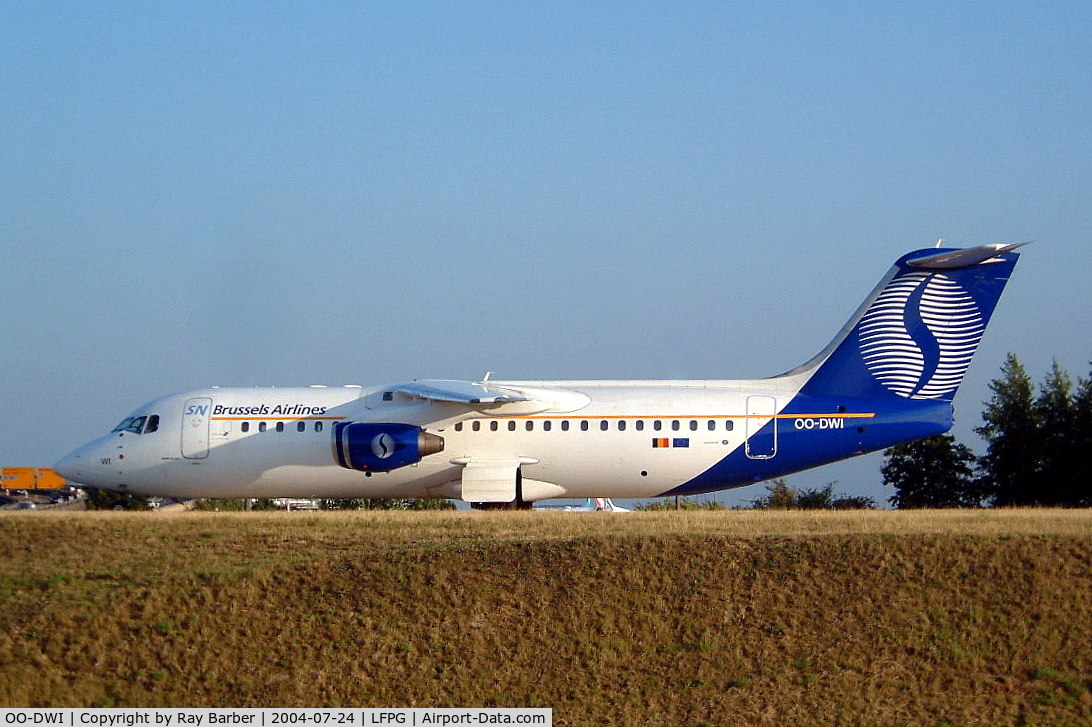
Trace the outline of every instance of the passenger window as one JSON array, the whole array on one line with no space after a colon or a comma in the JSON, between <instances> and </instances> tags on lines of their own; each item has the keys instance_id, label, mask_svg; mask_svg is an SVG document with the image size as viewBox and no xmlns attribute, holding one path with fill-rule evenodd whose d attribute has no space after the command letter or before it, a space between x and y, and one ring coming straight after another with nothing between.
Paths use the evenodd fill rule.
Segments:
<instances>
[{"instance_id":1,"label":"passenger window","mask_svg":"<svg viewBox=\"0 0 1092 727\"><path fill-rule=\"evenodd\" d=\"M460 432L463 430L463 423L461 422L457 422L454 427L455 431Z\"/></svg>"},{"instance_id":2,"label":"passenger window","mask_svg":"<svg viewBox=\"0 0 1092 727\"><path fill-rule=\"evenodd\" d=\"M245 421L243 422L242 422L240 427L241 431L241 432L246 433L248 432L250 427L250 423Z\"/></svg>"},{"instance_id":3,"label":"passenger window","mask_svg":"<svg viewBox=\"0 0 1092 727\"><path fill-rule=\"evenodd\" d=\"M321 432L323 429L323 422L319 421L316 421L314 425L314 431L317 432Z\"/></svg>"},{"instance_id":4,"label":"passenger window","mask_svg":"<svg viewBox=\"0 0 1092 727\"><path fill-rule=\"evenodd\" d=\"M662 428L662 422L659 420L655 420L653 423L653 427L655 431L660 431Z\"/></svg>"},{"instance_id":5,"label":"passenger window","mask_svg":"<svg viewBox=\"0 0 1092 727\"><path fill-rule=\"evenodd\" d=\"M480 431L481 427L481 422L476 420L472 423L472 430L476 432Z\"/></svg>"},{"instance_id":6,"label":"passenger window","mask_svg":"<svg viewBox=\"0 0 1092 727\"><path fill-rule=\"evenodd\" d=\"M277 422L276 427L276 431L279 432L283 432L285 428L284 423L285 422Z\"/></svg>"},{"instance_id":7,"label":"passenger window","mask_svg":"<svg viewBox=\"0 0 1092 727\"><path fill-rule=\"evenodd\" d=\"M637 420L635 424L635 429L638 431L643 431L644 429L644 421L642 420Z\"/></svg>"},{"instance_id":8,"label":"passenger window","mask_svg":"<svg viewBox=\"0 0 1092 727\"><path fill-rule=\"evenodd\" d=\"M525 427L526 431L533 431L534 425L533 421L529 420L528 419L525 423Z\"/></svg>"},{"instance_id":9,"label":"passenger window","mask_svg":"<svg viewBox=\"0 0 1092 727\"><path fill-rule=\"evenodd\" d=\"M267 423L263 421L264 422L260 422L258 428L259 432L265 432L267 428Z\"/></svg>"},{"instance_id":10,"label":"passenger window","mask_svg":"<svg viewBox=\"0 0 1092 727\"><path fill-rule=\"evenodd\" d=\"M625 431L626 429L626 421L624 420L619 420L618 423L618 431Z\"/></svg>"},{"instance_id":11,"label":"passenger window","mask_svg":"<svg viewBox=\"0 0 1092 727\"><path fill-rule=\"evenodd\" d=\"M306 423L300 420L297 424L297 431L300 432L304 432L306 428Z\"/></svg>"},{"instance_id":12,"label":"passenger window","mask_svg":"<svg viewBox=\"0 0 1092 727\"><path fill-rule=\"evenodd\" d=\"M547 420L543 422L543 431L551 431L552 425L551 421Z\"/></svg>"},{"instance_id":13,"label":"passenger window","mask_svg":"<svg viewBox=\"0 0 1092 727\"><path fill-rule=\"evenodd\" d=\"M731 431L734 429L734 425L733 421L729 419L725 421L725 427L726 431Z\"/></svg>"},{"instance_id":14,"label":"passenger window","mask_svg":"<svg viewBox=\"0 0 1092 727\"><path fill-rule=\"evenodd\" d=\"M382 393L382 401L387 402L393 401L393 392L387 391Z\"/></svg>"},{"instance_id":15,"label":"passenger window","mask_svg":"<svg viewBox=\"0 0 1092 727\"><path fill-rule=\"evenodd\" d=\"M709 420L707 424L709 432L710 431L715 431L716 427L716 423L715 420Z\"/></svg>"},{"instance_id":16,"label":"passenger window","mask_svg":"<svg viewBox=\"0 0 1092 727\"><path fill-rule=\"evenodd\" d=\"M609 427L609 422L605 420L601 420L600 427L601 431L607 431Z\"/></svg>"},{"instance_id":17,"label":"passenger window","mask_svg":"<svg viewBox=\"0 0 1092 727\"><path fill-rule=\"evenodd\" d=\"M699 426L697 420L691 420L690 423L690 430L693 431L697 431Z\"/></svg>"},{"instance_id":18,"label":"passenger window","mask_svg":"<svg viewBox=\"0 0 1092 727\"><path fill-rule=\"evenodd\" d=\"M677 420L673 420L671 424L671 427L673 431L678 431L680 428L680 422Z\"/></svg>"},{"instance_id":19,"label":"passenger window","mask_svg":"<svg viewBox=\"0 0 1092 727\"><path fill-rule=\"evenodd\" d=\"M589 422L586 420L582 420L580 424L580 427L581 431L588 431L589 427Z\"/></svg>"},{"instance_id":20,"label":"passenger window","mask_svg":"<svg viewBox=\"0 0 1092 727\"><path fill-rule=\"evenodd\" d=\"M494 420L490 422L490 430L495 432L496 431L497 431L499 427L498 422Z\"/></svg>"},{"instance_id":21,"label":"passenger window","mask_svg":"<svg viewBox=\"0 0 1092 727\"><path fill-rule=\"evenodd\" d=\"M570 427L570 424L568 420L563 420L561 423L561 429L564 431L568 431Z\"/></svg>"},{"instance_id":22,"label":"passenger window","mask_svg":"<svg viewBox=\"0 0 1092 727\"><path fill-rule=\"evenodd\" d=\"M508 422L508 430L511 431L515 431L517 426L515 421L513 420L512 420Z\"/></svg>"},{"instance_id":23,"label":"passenger window","mask_svg":"<svg viewBox=\"0 0 1092 727\"><path fill-rule=\"evenodd\" d=\"M144 431L145 435L158 431L160 419L159 415L149 415Z\"/></svg>"}]
</instances>

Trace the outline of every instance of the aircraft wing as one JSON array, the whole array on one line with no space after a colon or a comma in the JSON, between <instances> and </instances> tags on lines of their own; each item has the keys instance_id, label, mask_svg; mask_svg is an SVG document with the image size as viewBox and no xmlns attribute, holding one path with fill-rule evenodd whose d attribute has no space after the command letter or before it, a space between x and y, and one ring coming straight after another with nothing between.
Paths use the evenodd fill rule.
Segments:
<instances>
[{"instance_id":1,"label":"aircraft wing","mask_svg":"<svg viewBox=\"0 0 1092 727\"><path fill-rule=\"evenodd\" d=\"M487 383L451 380L418 380L397 386L396 392L416 398L439 402L473 405L495 405L519 402L534 401L518 391L494 386Z\"/></svg>"}]
</instances>

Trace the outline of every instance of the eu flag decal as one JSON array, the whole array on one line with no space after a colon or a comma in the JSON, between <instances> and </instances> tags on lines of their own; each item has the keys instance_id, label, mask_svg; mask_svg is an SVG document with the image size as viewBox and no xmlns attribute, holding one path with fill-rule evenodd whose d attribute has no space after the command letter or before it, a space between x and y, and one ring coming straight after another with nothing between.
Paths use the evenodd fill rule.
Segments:
<instances>
[{"instance_id":1,"label":"eu flag decal","mask_svg":"<svg viewBox=\"0 0 1092 727\"><path fill-rule=\"evenodd\" d=\"M653 438L652 443L653 448L689 448L689 438Z\"/></svg>"}]
</instances>

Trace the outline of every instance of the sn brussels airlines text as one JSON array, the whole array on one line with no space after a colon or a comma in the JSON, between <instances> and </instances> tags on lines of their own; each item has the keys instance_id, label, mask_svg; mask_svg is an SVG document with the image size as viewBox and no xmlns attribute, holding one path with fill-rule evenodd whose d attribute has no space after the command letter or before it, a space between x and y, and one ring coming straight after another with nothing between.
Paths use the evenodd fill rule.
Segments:
<instances>
[{"instance_id":1,"label":"sn brussels airlines text","mask_svg":"<svg viewBox=\"0 0 1092 727\"><path fill-rule=\"evenodd\" d=\"M373 725L395 725L441 727L456 725L530 725L552 727L552 708L472 708L304 709L242 708L210 709L106 708L101 709L61 708L57 709L0 709L0 726L9 725L76 727L179 727L244 726L249 727L312 726L319 725L353 727L367 727Z\"/></svg>"}]
</instances>

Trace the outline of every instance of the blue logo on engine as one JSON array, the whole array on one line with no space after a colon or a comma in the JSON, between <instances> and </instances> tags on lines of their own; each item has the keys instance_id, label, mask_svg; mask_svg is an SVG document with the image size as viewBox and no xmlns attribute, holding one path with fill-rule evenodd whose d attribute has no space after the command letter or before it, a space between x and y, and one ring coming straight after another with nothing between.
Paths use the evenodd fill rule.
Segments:
<instances>
[{"instance_id":1,"label":"blue logo on engine","mask_svg":"<svg viewBox=\"0 0 1092 727\"><path fill-rule=\"evenodd\" d=\"M379 434L372 439L371 446L372 451L375 456L381 459L386 459L390 457L395 453L396 445L394 438L389 434L384 432Z\"/></svg>"}]
</instances>

